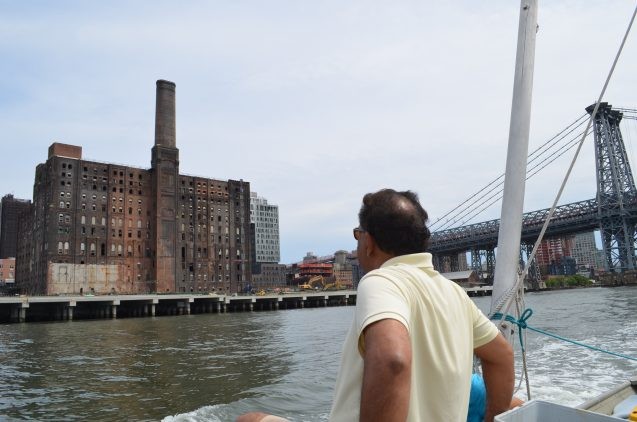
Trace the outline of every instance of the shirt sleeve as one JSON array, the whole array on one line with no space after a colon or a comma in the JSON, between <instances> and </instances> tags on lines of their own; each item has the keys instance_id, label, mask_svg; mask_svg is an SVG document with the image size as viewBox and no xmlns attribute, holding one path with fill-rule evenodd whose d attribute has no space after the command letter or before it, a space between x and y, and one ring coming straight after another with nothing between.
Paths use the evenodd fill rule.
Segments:
<instances>
[{"instance_id":1,"label":"shirt sleeve","mask_svg":"<svg viewBox=\"0 0 637 422\"><path fill-rule=\"evenodd\" d=\"M473 347L474 349L484 345L496 338L499 332L498 328L483 314L470 299L469 302L474 316L473 321L473 340L474 342Z\"/></svg>"},{"instance_id":2,"label":"shirt sleeve","mask_svg":"<svg viewBox=\"0 0 637 422\"><path fill-rule=\"evenodd\" d=\"M364 336L363 332L366 327L375 322L385 319L393 319L400 322L409 330L410 313L407 299L398 286L391 280L381 275L370 273L365 278L358 286L355 322L359 340L358 347L361 354L364 352Z\"/></svg>"}]
</instances>

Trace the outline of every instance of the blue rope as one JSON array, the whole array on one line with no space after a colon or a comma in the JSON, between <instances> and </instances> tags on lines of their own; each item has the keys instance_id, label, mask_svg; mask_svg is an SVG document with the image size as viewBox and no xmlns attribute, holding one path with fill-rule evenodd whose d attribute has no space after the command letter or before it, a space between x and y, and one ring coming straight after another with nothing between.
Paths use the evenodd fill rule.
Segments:
<instances>
[{"instance_id":1,"label":"blue rope","mask_svg":"<svg viewBox=\"0 0 637 422\"><path fill-rule=\"evenodd\" d=\"M533 313L532 309L528 308L524 310L519 319L517 319L509 314L504 317L505 321L515 324L520 328L518 331L521 348L524 352L524 346L522 332L523 329L528 329L538 333L543 334L548 336L596 351L623 358L637 362L637 358L609 351L589 345L573 340L539 329L528 326L526 322L532 315ZM494 320L503 320L503 313L495 313L491 319Z\"/></svg>"}]
</instances>

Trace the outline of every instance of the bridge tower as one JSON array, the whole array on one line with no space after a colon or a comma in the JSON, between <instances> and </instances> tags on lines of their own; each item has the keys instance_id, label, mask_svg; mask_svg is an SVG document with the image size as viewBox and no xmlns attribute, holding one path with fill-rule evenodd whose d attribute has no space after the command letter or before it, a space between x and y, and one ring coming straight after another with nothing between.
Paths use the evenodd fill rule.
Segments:
<instances>
[{"instance_id":1,"label":"bridge tower","mask_svg":"<svg viewBox=\"0 0 637 422\"><path fill-rule=\"evenodd\" d=\"M637 221L637 213L630 207L637 198L637 191L625 148L619 124L623 116L621 112L612 109L611 105L603 101L599 107L593 124L596 163L598 213L600 221L600 230L605 258L606 269L610 271L623 271L637 268L635 256L635 229ZM586 108L587 113L592 114L595 104Z\"/></svg>"}]
</instances>

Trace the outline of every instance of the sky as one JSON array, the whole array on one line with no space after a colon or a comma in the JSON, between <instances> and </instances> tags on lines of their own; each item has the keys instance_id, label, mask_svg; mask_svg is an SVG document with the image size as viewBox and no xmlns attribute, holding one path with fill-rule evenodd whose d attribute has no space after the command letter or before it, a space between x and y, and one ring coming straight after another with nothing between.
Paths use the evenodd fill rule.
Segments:
<instances>
[{"instance_id":1,"label":"sky","mask_svg":"<svg viewBox=\"0 0 637 422\"><path fill-rule=\"evenodd\" d=\"M363 194L387 187L417 192L432 221L504 172L513 84L519 3L511 0L429 2L402 0L306 1L302 0L164 1L0 1L0 193L31 199L36 164L46 161L48 147L53 141L82 146L84 159L149 168L154 137L155 80L164 79L176 82L177 134L181 173L214 178L250 181L251 189L279 207L282 263L298 262L308 251L321 256L356 248L352 234ZM530 146L530 152L584 113L584 108L597 99L636 4L632 1L555 0L539 2ZM633 29L604 99L615 106L637 109L637 35ZM550 207L570 160L565 156L527 183L525 211ZM596 192L592 139L587 139L560 204L593 198ZM631 161L637 130L628 125L623 134ZM499 217L499 206L494 206L473 222Z\"/></svg>"}]
</instances>

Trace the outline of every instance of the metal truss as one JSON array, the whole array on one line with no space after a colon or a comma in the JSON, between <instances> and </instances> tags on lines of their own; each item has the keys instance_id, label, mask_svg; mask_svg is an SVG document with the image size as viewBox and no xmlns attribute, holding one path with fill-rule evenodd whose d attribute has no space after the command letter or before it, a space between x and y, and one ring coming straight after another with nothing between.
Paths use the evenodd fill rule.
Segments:
<instances>
[{"instance_id":1,"label":"metal truss","mask_svg":"<svg viewBox=\"0 0 637 422\"><path fill-rule=\"evenodd\" d=\"M435 254L448 254L452 252L462 252L473 248L482 249L493 249L497 244L499 225L499 219L436 232L432 234L429 251ZM547 230L546 236L555 236L564 234L591 230L599 228L598 208L596 199L590 199L557 207ZM523 215L522 240L531 241L537 238L550 209L548 208L527 213ZM633 205L637 211L637 204Z\"/></svg>"},{"instance_id":2,"label":"metal truss","mask_svg":"<svg viewBox=\"0 0 637 422\"><path fill-rule=\"evenodd\" d=\"M619 124L623 116L622 112L615 110L607 103L601 103L594 121L594 129L599 225L607 270L620 271L636 269L635 250L635 225L637 221L637 214L633 206L637 195L637 191L625 148ZM591 105L585 109L591 115L595 105Z\"/></svg>"},{"instance_id":3,"label":"metal truss","mask_svg":"<svg viewBox=\"0 0 637 422\"><path fill-rule=\"evenodd\" d=\"M594 122L594 130L598 197L557 207L546 233L546 237L557 236L600 229L607 270L622 271L637 268L635 253L637 242L637 190L626 152L619 124L623 116L622 112L635 113L633 109L623 109L615 110L606 103L601 103ZM483 257L487 264L489 274L496 264L493 250L497 244L499 225L499 220L491 220L485 222L439 231L432 233L429 250L434 256L471 251L471 267L477 271L482 272ZM527 213L523 215L521 240L525 243L534 243L538 236L549 212L548 208ZM592 113L594 105L586 108L588 113Z\"/></svg>"}]
</instances>

